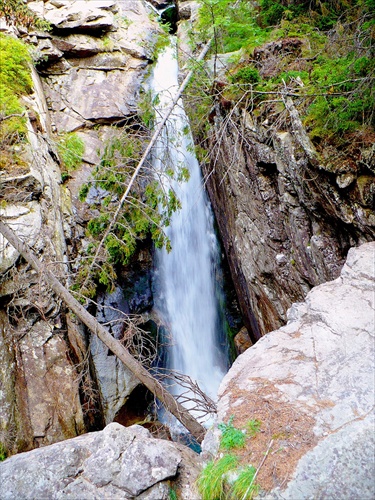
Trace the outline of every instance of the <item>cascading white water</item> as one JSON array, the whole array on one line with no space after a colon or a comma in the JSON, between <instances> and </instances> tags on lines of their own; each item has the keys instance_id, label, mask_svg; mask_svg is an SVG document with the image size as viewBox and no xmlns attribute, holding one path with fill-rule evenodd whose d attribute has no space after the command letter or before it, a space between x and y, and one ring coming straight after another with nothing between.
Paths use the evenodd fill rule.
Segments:
<instances>
[{"instance_id":1,"label":"cascading white water","mask_svg":"<svg viewBox=\"0 0 375 500\"><path fill-rule=\"evenodd\" d=\"M190 176L188 182L177 183L172 181L172 185L182 206L181 210L173 214L171 225L165 230L173 245L170 254L164 249L157 252L155 279L156 283L155 306L169 332L167 352L167 368L179 371L189 376L198 383L202 390L215 400L218 387L227 369L227 356L219 341L223 339L218 311L217 288L215 284L215 271L219 258L218 247L213 225L213 217L203 185L199 164L192 150L192 140L188 120L180 100L168 121L154 151L154 166L159 172L169 168L175 169L182 166L188 168ZM169 107L178 89L178 67L175 47L168 47L160 56L155 68L153 78L153 93L158 96L156 108L158 118L161 119L164 110Z\"/></svg>"}]
</instances>

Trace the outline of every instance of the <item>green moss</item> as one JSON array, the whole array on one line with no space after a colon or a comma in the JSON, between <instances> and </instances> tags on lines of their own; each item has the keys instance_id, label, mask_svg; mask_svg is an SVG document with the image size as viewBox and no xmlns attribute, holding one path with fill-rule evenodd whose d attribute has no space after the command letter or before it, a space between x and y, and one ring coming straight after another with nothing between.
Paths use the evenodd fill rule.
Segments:
<instances>
[{"instance_id":1,"label":"green moss","mask_svg":"<svg viewBox=\"0 0 375 500\"><path fill-rule=\"evenodd\" d=\"M234 83L238 83L253 84L259 82L261 78L260 79L259 71L255 68L251 66L246 66L239 69L233 74L230 77L231 82Z\"/></svg>"}]
</instances>

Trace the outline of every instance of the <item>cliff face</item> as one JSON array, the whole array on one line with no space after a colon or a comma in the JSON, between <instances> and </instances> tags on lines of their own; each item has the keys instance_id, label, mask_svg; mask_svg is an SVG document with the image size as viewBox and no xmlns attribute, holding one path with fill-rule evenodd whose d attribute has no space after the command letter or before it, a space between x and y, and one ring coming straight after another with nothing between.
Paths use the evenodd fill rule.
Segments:
<instances>
[{"instance_id":1,"label":"cliff face","mask_svg":"<svg viewBox=\"0 0 375 500\"><path fill-rule=\"evenodd\" d=\"M22 161L0 171L1 190L4 201L0 210L2 219L38 253L38 257L69 287L72 273L78 269L86 254L85 225L96 213L78 199L79 189L89 176L93 166L99 162L107 139L121 133L121 126L129 120L137 121L137 106L141 83L150 62L160 28L155 21L151 21L142 2L115 2L105 0L93 2L28 2L28 6L40 16L49 21L53 29L50 33L7 27L8 34L25 39L31 49L39 72L33 71L33 93L22 99L27 112L28 141L18 146ZM138 382L108 350L98 341L90 345L88 333L51 293L12 247L0 236L0 270L2 381L0 421L0 440L6 452L14 453L69 438L112 420ZM119 290L108 298L100 298L99 319L104 322L119 322L122 313L139 312L150 304L145 284L141 291L129 291L126 301ZM62 180L59 143L69 132L75 132L85 145L82 167L69 173L67 182ZM150 256L144 251L143 260L124 281L131 281L136 289L139 280L144 281L145 268L150 267ZM112 312L115 307L121 309L117 316ZM93 192L92 199L101 194Z\"/></svg>"},{"instance_id":2,"label":"cliff face","mask_svg":"<svg viewBox=\"0 0 375 500\"><path fill-rule=\"evenodd\" d=\"M318 126L308 111L316 93L329 101L332 90L342 88L336 84L327 91L325 86L330 74L319 80L324 60L329 60L334 74L335 63L354 53L353 61L365 59L372 69L373 57L372 44L363 44L359 50L346 39L340 39L340 26L324 33L316 30L323 41L317 49L313 35L313 17L319 17L319 9L312 8L313 15L294 19L293 5L274 32L262 19L272 7L265 1L252 11L245 2L225 12L213 7L211 14L217 24L213 40L213 52L227 49L227 53L213 55L205 67L205 77L198 74L192 97L187 99L197 144L205 149L203 168L208 189L231 270L245 322L254 340L285 323L287 310L293 302L302 300L313 286L337 277L350 247L375 239L374 195L375 191L375 169L374 130L371 116L367 121L361 116L352 134L347 134L349 115L339 114L328 116L328 104L326 115ZM190 3L180 3L181 12L191 14L190 20L179 25L180 38L185 41L187 32L205 34L210 25L208 10L203 26L197 19L195 8L183 9ZM334 94L349 107L352 97L343 89ZM343 120L327 133L322 131L328 120ZM284 9L284 2L275 2L274 9ZM358 31L361 36L360 14L358 14ZM262 44L262 36L271 41ZM234 50L231 38L238 44ZM189 51L187 43L181 52ZM372 87L370 73L367 84ZM307 126L314 142L308 137Z\"/></svg>"},{"instance_id":3,"label":"cliff face","mask_svg":"<svg viewBox=\"0 0 375 500\"><path fill-rule=\"evenodd\" d=\"M2 237L0 244L2 254L0 291L1 301L1 350L3 358L0 420L1 424L1 440L4 448L9 451L16 451L50 443L83 432L85 428L79 393L79 382L67 336L66 318L60 302L41 284L38 276L24 263L19 261L17 252ZM54 143L50 140L48 114L38 75L34 71L33 76L35 92L27 98L28 115L39 116L39 130L37 134L28 118L28 142L23 151L24 163L1 172L1 185L5 203L1 210L1 216L18 234L37 250L46 266L51 265L57 276L66 276L68 271L66 242L64 231L64 194L60 187L61 176Z\"/></svg>"},{"instance_id":4,"label":"cliff face","mask_svg":"<svg viewBox=\"0 0 375 500\"><path fill-rule=\"evenodd\" d=\"M311 142L291 101L286 100L287 117L281 127L257 121L256 117L245 109L236 108L227 110L218 102L214 109L214 117L206 144L214 161L204 167L209 192L232 273L238 296L249 329L255 339L285 323L287 310L293 302L302 300L311 287L337 277L350 247L375 238L375 220L373 211L374 169L374 152L369 151L371 162L357 161L354 168L343 162L333 167L326 158L319 156Z\"/></svg>"}]
</instances>

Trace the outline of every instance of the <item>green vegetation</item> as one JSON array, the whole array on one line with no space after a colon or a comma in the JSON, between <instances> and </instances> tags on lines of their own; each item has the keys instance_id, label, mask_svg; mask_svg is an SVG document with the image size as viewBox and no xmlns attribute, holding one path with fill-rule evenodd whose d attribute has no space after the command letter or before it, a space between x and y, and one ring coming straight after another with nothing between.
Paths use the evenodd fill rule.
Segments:
<instances>
[{"instance_id":1,"label":"green vegetation","mask_svg":"<svg viewBox=\"0 0 375 500\"><path fill-rule=\"evenodd\" d=\"M159 24L162 29L162 30L158 35L156 43L153 50L153 59L156 60L158 56L170 43L170 27L169 23L165 23L163 24Z\"/></svg>"},{"instance_id":2,"label":"green vegetation","mask_svg":"<svg viewBox=\"0 0 375 500\"><path fill-rule=\"evenodd\" d=\"M221 500L227 498L225 487L228 474L235 471L238 465L238 457L227 454L217 460L213 460L208 463L199 476L197 483L198 488L203 500Z\"/></svg>"},{"instance_id":3,"label":"green vegetation","mask_svg":"<svg viewBox=\"0 0 375 500\"><path fill-rule=\"evenodd\" d=\"M169 252L171 246L163 228L168 226L173 213L180 208L180 203L172 189L163 187L162 180L145 169L137 178L127 198L127 202L119 216L113 229L106 238L103 251L93 268L91 265L98 243L102 238L113 217L114 212L144 151L147 137L137 133L126 127L120 135L110 140L106 146L99 165L94 169L91 180L80 189L80 200L84 201L92 188L100 188L103 194L100 204L95 202L93 208L101 213L87 224L87 237L92 241L86 251L85 261L79 267L76 283L73 288L84 295L91 297L95 294L97 285L104 285L108 291L113 288L117 273L117 267L129 264L138 247L138 243L150 237L157 248L166 247ZM176 174L168 169L166 175L180 181L187 180L188 171L182 167Z\"/></svg>"},{"instance_id":4,"label":"green vegetation","mask_svg":"<svg viewBox=\"0 0 375 500\"><path fill-rule=\"evenodd\" d=\"M311 79L306 83L317 92L321 89L324 95L317 96L307 110L305 121L305 125L309 126L312 138L319 138L329 135L351 132L366 124L371 125L375 124L374 116L375 100L374 82L375 72L375 59L364 56L359 58L352 52L344 56L334 59L322 56L317 59L317 63L311 73ZM324 86L320 83L324 81Z\"/></svg>"},{"instance_id":5,"label":"green vegetation","mask_svg":"<svg viewBox=\"0 0 375 500\"><path fill-rule=\"evenodd\" d=\"M269 30L262 28L256 24L253 7L250 2L243 0L238 1L228 0L205 0L202 4L199 14L199 20L197 28L197 40L203 40L214 36L214 50L219 53L233 52L242 49L249 51L254 47L266 41L269 35Z\"/></svg>"},{"instance_id":6,"label":"green vegetation","mask_svg":"<svg viewBox=\"0 0 375 500\"><path fill-rule=\"evenodd\" d=\"M169 500L178 500L178 499L177 495L176 490L171 487L170 486L169 495Z\"/></svg>"},{"instance_id":7,"label":"green vegetation","mask_svg":"<svg viewBox=\"0 0 375 500\"><path fill-rule=\"evenodd\" d=\"M226 109L247 107L260 123L266 119L270 126L275 122L287 122L283 100L287 95L292 98L316 147L322 150L328 145L338 148L342 152L350 149L357 140L364 147L372 145L375 122L375 0L335 0L335 2L267 0L261 0L256 8L251 3L244 0L205 0L200 10L196 33L192 35L192 41L213 38L212 53L225 53L236 51L231 60L226 78L219 82L213 82L203 71L197 72L195 81L191 83L187 107L196 139L204 141L208 131L214 103L219 102Z\"/></svg>"},{"instance_id":8,"label":"green vegetation","mask_svg":"<svg viewBox=\"0 0 375 500\"><path fill-rule=\"evenodd\" d=\"M252 419L254 420L249 420L246 425L246 429L248 433L251 437L254 437L260 430L261 425L261 421L257 419Z\"/></svg>"},{"instance_id":9,"label":"green vegetation","mask_svg":"<svg viewBox=\"0 0 375 500\"><path fill-rule=\"evenodd\" d=\"M260 77L259 72L256 68L250 66L246 66L239 69L232 75L230 77L230 81L233 83L239 83L254 84L260 81Z\"/></svg>"},{"instance_id":10,"label":"green vegetation","mask_svg":"<svg viewBox=\"0 0 375 500\"><path fill-rule=\"evenodd\" d=\"M43 31L47 31L51 29L49 23L37 17L35 13L30 10L27 5L23 0L0 0L0 17L4 17L7 22L11 25L19 26L23 26L27 28L34 28Z\"/></svg>"},{"instance_id":11,"label":"green vegetation","mask_svg":"<svg viewBox=\"0 0 375 500\"><path fill-rule=\"evenodd\" d=\"M237 500L250 500L259 492L259 486L255 483L256 471L255 467L251 465L241 466L239 458L234 454L225 454L219 458L208 462L198 478L197 483L198 489L204 500L222 500L226 499ZM253 438L260 430L261 422L256 419L248 421L246 430L242 430L233 426L233 416L231 416L227 424L221 423L217 426L221 431L220 450L231 450L244 447L247 434Z\"/></svg>"},{"instance_id":12,"label":"green vegetation","mask_svg":"<svg viewBox=\"0 0 375 500\"><path fill-rule=\"evenodd\" d=\"M11 37L0 34L0 130L0 144L2 151L2 157L0 163L0 168L17 163L12 145L22 142L25 138L27 130L26 125L25 110L20 101L20 97L31 92L32 85L30 65L31 59L26 45L19 40Z\"/></svg>"},{"instance_id":13,"label":"green vegetation","mask_svg":"<svg viewBox=\"0 0 375 500\"><path fill-rule=\"evenodd\" d=\"M0 462L5 460L7 457L7 453L6 449L2 443L0 443Z\"/></svg>"},{"instance_id":14,"label":"green vegetation","mask_svg":"<svg viewBox=\"0 0 375 500\"><path fill-rule=\"evenodd\" d=\"M82 164L83 156L85 150L85 146L83 141L77 134L73 133L69 133L64 135L58 142L58 150L60 158L62 163L61 167L62 171L62 177L65 181L69 176L69 172L77 168Z\"/></svg>"},{"instance_id":15,"label":"green vegetation","mask_svg":"<svg viewBox=\"0 0 375 500\"><path fill-rule=\"evenodd\" d=\"M159 23L159 17L154 12L150 12L149 15L150 20L158 24L160 29L158 32L156 41L154 40L142 40L142 47L150 50L151 54L151 59L156 62L158 56L163 50L166 47L170 44L170 37L169 33L170 27L169 23L165 23L163 24Z\"/></svg>"},{"instance_id":16,"label":"green vegetation","mask_svg":"<svg viewBox=\"0 0 375 500\"><path fill-rule=\"evenodd\" d=\"M256 468L253 466L247 466L240 470L237 478L233 484L231 492L231 499L236 500L238 499L243 500L250 500L259 493L259 486L254 482L255 480Z\"/></svg>"},{"instance_id":17,"label":"green vegetation","mask_svg":"<svg viewBox=\"0 0 375 500\"><path fill-rule=\"evenodd\" d=\"M146 128L152 128L155 120L155 115L154 106L158 104L159 98L157 94L154 98L152 95L152 90L147 90L149 91L143 93L138 103L139 114Z\"/></svg>"},{"instance_id":18,"label":"green vegetation","mask_svg":"<svg viewBox=\"0 0 375 500\"><path fill-rule=\"evenodd\" d=\"M227 423L229 424L221 423L218 426L222 433L220 444L221 448L226 450L230 450L234 448L242 448L245 444L246 438L245 433L241 430L234 427L232 423L234 418L232 416Z\"/></svg>"}]
</instances>

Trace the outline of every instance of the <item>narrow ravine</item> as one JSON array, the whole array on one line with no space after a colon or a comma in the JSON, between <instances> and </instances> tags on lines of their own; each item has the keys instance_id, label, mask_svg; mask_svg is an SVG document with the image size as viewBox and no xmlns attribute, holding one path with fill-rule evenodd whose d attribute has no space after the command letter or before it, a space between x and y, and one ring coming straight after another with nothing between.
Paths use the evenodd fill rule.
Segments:
<instances>
[{"instance_id":1,"label":"narrow ravine","mask_svg":"<svg viewBox=\"0 0 375 500\"><path fill-rule=\"evenodd\" d=\"M218 295L221 293L215 279L215 273L219 264L219 255L218 244L214 230L212 212L203 185L199 164L193 151L191 134L187 117L183 108L183 103L179 100L155 148L154 157L154 166L157 171L175 170L187 167L190 179L186 182L165 181L165 188L173 187L183 207L173 215L171 225L165 230L171 241L172 250L169 254L165 249L157 251L155 271L155 307L162 323L167 330L165 363L167 368L190 376L206 394L215 399L219 385L228 367L226 347L222 345L224 337L223 326L220 320ZM156 100L156 120L160 119L165 109L169 106L178 88L178 66L175 45L171 45L161 54L154 70L152 87ZM175 387L174 392L178 393L179 389Z\"/></svg>"}]
</instances>

